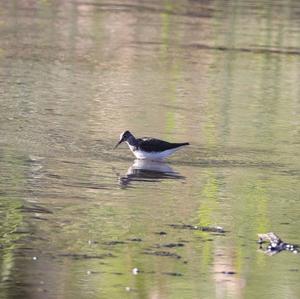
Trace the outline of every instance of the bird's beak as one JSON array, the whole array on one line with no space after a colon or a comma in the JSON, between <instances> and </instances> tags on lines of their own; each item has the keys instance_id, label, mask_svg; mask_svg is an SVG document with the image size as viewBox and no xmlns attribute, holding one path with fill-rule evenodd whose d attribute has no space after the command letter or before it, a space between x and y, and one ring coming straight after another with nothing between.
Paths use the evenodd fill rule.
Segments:
<instances>
[{"instance_id":1,"label":"bird's beak","mask_svg":"<svg viewBox=\"0 0 300 299\"><path fill-rule=\"evenodd\" d=\"M114 147L115 150L119 145L120 144L124 141L122 140L120 140Z\"/></svg>"}]
</instances>

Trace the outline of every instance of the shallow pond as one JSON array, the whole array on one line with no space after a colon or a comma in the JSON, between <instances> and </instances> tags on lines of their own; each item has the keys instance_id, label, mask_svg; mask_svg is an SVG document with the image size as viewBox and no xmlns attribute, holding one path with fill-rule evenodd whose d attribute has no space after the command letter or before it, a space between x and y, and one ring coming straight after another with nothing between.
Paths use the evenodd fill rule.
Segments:
<instances>
[{"instance_id":1,"label":"shallow pond","mask_svg":"<svg viewBox=\"0 0 300 299\"><path fill-rule=\"evenodd\" d=\"M2 1L0 7L0 298L18 298L300 298L300 255L285 251L270 256L259 249L257 233L273 232L292 244L300 244L299 230L300 224L300 5L299 1L139 1L135 0L119 1ZM138 136L152 136L175 142L189 141L191 145L177 152L165 164L137 162L125 144L113 150L121 132L128 128ZM213 232L200 229L204 227L215 228Z\"/></svg>"}]
</instances>

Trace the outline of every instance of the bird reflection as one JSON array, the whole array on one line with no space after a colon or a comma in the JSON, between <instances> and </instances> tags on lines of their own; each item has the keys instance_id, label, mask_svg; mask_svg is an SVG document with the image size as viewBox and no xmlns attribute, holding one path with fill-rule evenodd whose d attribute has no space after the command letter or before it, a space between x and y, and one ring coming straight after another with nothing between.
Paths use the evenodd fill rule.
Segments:
<instances>
[{"instance_id":1,"label":"bird reflection","mask_svg":"<svg viewBox=\"0 0 300 299\"><path fill-rule=\"evenodd\" d=\"M125 175L119 177L119 182L121 186L128 186L131 182L136 181L152 182L159 181L165 179L184 179L185 177L180 175L179 173L174 171L169 165L164 162L157 161L143 160L136 159Z\"/></svg>"}]
</instances>

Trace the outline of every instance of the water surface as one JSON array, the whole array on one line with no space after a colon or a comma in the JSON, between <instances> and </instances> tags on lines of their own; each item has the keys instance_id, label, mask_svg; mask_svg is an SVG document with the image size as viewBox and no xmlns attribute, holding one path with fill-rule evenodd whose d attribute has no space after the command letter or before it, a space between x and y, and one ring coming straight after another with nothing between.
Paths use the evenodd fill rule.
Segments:
<instances>
[{"instance_id":1,"label":"water surface","mask_svg":"<svg viewBox=\"0 0 300 299\"><path fill-rule=\"evenodd\" d=\"M299 244L300 178L300 67L300 4L296 1L83 1L0 1L0 251L0 298L300 298L300 255L284 251L270 257L260 251L256 242L258 233L274 232L287 242ZM125 144L112 151L121 131L129 129L138 136L152 136L176 142L190 141L190 146L178 152L163 165L136 162ZM215 233L179 227L183 224L194 226L224 227L225 233Z\"/></svg>"}]
</instances>

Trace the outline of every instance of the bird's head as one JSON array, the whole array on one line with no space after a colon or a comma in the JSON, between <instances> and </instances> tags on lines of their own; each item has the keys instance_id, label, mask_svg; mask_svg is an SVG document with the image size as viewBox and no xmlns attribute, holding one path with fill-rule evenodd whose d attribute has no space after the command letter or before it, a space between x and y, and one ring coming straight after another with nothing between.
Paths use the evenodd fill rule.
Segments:
<instances>
[{"instance_id":1,"label":"bird's head","mask_svg":"<svg viewBox=\"0 0 300 299\"><path fill-rule=\"evenodd\" d=\"M124 130L124 132L120 134L120 138L118 143L116 144L114 148L117 148L118 146L119 145L123 142L127 141L132 135L127 129L125 132Z\"/></svg>"}]
</instances>

